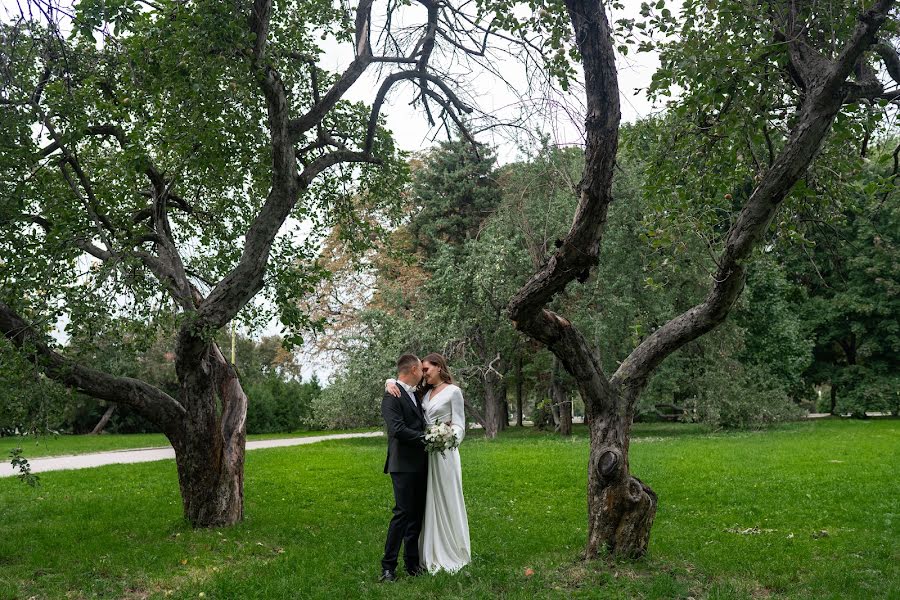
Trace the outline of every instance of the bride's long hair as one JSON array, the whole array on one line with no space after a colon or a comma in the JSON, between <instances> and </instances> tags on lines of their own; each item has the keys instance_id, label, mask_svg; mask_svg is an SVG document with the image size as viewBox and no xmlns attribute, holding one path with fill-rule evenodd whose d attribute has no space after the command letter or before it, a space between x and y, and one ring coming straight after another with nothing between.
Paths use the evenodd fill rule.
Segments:
<instances>
[{"instance_id":1,"label":"bride's long hair","mask_svg":"<svg viewBox=\"0 0 900 600\"><path fill-rule=\"evenodd\" d=\"M435 353L431 353L422 359L422 363L429 363L439 368L439 376L442 381L449 384L453 384L454 381L446 360L441 354ZM423 395L435 386L424 382L420 389L420 391Z\"/></svg>"}]
</instances>

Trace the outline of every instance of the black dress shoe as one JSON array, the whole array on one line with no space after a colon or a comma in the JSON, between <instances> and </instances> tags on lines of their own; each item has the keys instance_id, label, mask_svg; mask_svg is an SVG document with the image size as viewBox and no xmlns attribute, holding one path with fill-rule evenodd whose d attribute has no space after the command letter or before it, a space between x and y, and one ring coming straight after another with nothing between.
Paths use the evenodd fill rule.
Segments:
<instances>
[{"instance_id":1,"label":"black dress shoe","mask_svg":"<svg viewBox=\"0 0 900 600\"><path fill-rule=\"evenodd\" d=\"M426 569L420 566L418 566L413 569L408 569L407 574L412 577L416 577L427 573Z\"/></svg>"},{"instance_id":2,"label":"black dress shoe","mask_svg":"<svg viewBox=\"0 0 900 600\"><path fill-rule=\"evenodd\" d=\"M379 582L392 582L396 581L396 576L394 572L390 570L385 569L379 579Z\"/></svg>"}]
</instances>

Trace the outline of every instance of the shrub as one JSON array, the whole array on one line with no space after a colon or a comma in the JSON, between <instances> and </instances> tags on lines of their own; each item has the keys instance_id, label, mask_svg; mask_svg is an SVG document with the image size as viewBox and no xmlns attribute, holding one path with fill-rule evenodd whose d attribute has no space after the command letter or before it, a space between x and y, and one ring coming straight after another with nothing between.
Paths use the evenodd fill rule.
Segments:
<instances>
[{"instance_id":1,"label":"shrub","mask_svg":"<svg viewBox=\"0 0 900 600\"><path fill-rule=\"evenodd\" d=\"M308 426L313 403L320 394L321 389L316 378L307 383L294 380L285 380L273 375L248 382L244 387L248 397L247 424L247 433L257 434L262 433L291 432Z\"/></svg>"},{"instance_id":2,"label":"shrub","mask_svg":"<svg viewBox=\"0 0 900 600\"><path fill-rule=\"evenodd\" d=\"M900 410L900 376L881 373L860 365L848 365L839 371L836 380L831 384L837 387L835 410L837 414L847 414L857 417L864 417L866 412L889 412L896 415Z\"/></svg>"},{"instance_id":3,"label":"shrub","mask_svg":"<svg viewBox=\"0 0 900 600\"><path fill-rule=\"evenodd\" d=\"M311 413L306 423L311 427L316 428L338 429L373 426L382 424L381 409L381 400L383 396L383 379L376 380L344 376L331 382L311 403Z\"/></svg>"},{"instance_id":4,"label":"shrub","mask_svg":"<svg viewBox=\"0 0 900 600\"><path fill-rule=\"evenodd\" d=\"M778 422L799 418L802 412L791 400L779 379L760 366L745 366L734 363L727 368L706 371L697 386L698 392L685 402L687 420L725 428L758 428Z\"/></svg>"},{"instance_id":5,"label":"shrub","mask_svg":"<svg viewBox=\"0 0 900 600\"><path fill-rule=\"evenodd\" d=\"M72 394L68 389L50 380L36 370L34 366L20 353L14 350L6 339L0 335L0 436L27 433L57 431L63 428L72 411L70 401Z\"/></svg>"}]
</instances>

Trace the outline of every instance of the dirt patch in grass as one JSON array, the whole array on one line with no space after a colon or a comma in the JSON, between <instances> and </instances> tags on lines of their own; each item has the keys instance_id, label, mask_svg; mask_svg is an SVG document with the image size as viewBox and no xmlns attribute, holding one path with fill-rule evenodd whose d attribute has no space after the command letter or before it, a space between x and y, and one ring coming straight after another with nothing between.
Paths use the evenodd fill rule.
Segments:
<instances>
[{"instance_id":1,"label":"dirt patch in grass","mask_svg":"<svg viewBox=\"0 0 900 600\"><path fill-rule=\"evenodd\" d=\"M619 589L635 587L644 587L661 578L669 579L678 587L687 587L692 584L699 584L704 578L698 575L695 568L688 564L673 565L669 563L660 563L647 559L640 561L601 559L594 561L586 561L580 559L556 566L555 570L549 568L545 576L547 583L555 589L580 589L595 588L612 585Z\"/></svg>"}]
</instances>

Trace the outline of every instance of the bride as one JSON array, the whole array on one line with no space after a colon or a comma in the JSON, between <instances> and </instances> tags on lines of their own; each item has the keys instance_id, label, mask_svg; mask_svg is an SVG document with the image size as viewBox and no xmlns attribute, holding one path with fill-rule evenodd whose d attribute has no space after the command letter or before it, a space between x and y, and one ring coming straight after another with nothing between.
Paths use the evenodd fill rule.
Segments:
<instances>
[{"instance_id":1,"label":"bride","mask_svg":"<svg viewBox=\"0 0 900 600\"><path fill-rule=\"evenodd\" d=\"M471 561L470 541L466 510L462 488L461 466L458 450L454 448L441 453L433 452L428 455L428 473L425 514L419 542L419 554L422 567L434 574L442 570L454 573ZM445 359L440 354L431 353L422 360L424 395L422 401L427 424L448 423L453 430L458 442L462 442L465 432L464 404L461 389L454 384ZM398 397L399 391L392 380L388 380L387 390Z\"/></svg>"}]
</instances>

